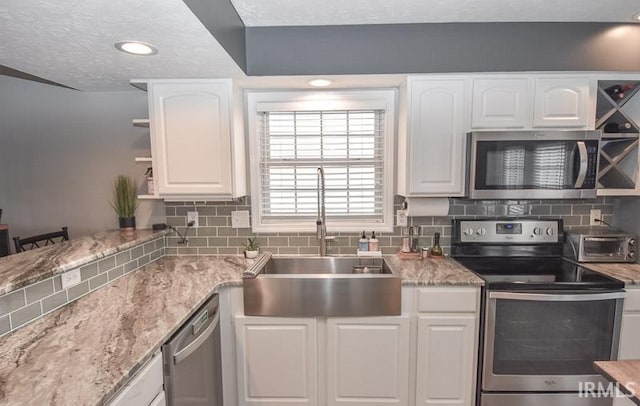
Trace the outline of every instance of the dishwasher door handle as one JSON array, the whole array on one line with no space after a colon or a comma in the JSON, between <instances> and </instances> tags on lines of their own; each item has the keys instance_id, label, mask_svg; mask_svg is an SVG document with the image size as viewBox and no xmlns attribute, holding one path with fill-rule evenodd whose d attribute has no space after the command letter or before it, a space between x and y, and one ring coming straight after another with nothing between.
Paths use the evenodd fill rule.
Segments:
<instances>
[{"instance_id":1,"label":"dishwasher door handle","mask_svg":"<svg viewBox=\"0 0 640 406\"><path fill-rule=\"evenodd\" d=\"M220 316L218 311L213 320L207 328L192 342L174 355L174 364L178 364L190 355L200 347L202 343L206 341L211 335L219 324L219 320Z\"/></svg>"}]
</instances>

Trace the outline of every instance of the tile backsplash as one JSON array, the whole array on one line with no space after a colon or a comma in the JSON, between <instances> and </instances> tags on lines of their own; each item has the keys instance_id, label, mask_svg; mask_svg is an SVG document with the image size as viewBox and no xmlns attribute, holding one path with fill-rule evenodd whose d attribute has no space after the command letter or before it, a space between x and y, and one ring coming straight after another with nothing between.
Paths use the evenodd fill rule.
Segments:
<instances>
[{"instance_id":1,"label":"tile backsplash","mask_svg":"<svg viewBox=\"0 0 640 406\"><path fill-rule=\"evenodd\" d=\"M558 217L564 219L565 229L589 224L589 213L591 209L600 209L604 220L612 223L615 203L613 198L602 197L592 200L472 200L451 198L449 215L442 217L409 217L409 225L421 226L419 246L432 246L434 232L441 232L441 244L446 254L449 252L452 231L451 220L456 218L499 217ZM231 228L231 211L251 209L248 197L234 202L166 202L165 207L167 223L178 228L180 232L185 232L187 212L196 210L199 214L199 229L189 229L189 245L179 244L180 237L172 235L167 238L167 255L208 255L241 254L247 237L253 235L250 228ZM319 245L314 233L257 233L257 239L263 251L269 251L276 255L319 255ZM328 233L336 235L336 241L329 245L329 255L354 255L360 237L360 233L332 233L329 227ZM396 226L393 233L378 233L382 252L389 255L398 252L402 243L402 229ZM396 195L394 211L400 209L403 198Z\"/></svg>"}]
</instances>

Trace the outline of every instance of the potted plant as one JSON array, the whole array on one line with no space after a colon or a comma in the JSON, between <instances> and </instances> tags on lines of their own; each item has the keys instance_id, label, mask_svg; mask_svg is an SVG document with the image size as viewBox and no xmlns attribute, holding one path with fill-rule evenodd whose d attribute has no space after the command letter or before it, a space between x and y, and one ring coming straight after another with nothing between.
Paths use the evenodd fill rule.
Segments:
<instances>
[{"instance_id":1,"label":"potted plant","mask_svg":"<svg viewBox=\"0 0 640 406\"><path fill-rule=\"evenodd\" d=\"M112 202L112 206L119 218L119 223L120 229L124 232L131 232L136 229L135 217L135 213L138 204L137 199L137 184L131 177L124 175L119 175L116 179L114 185L114 197Z\"/></svg>"},{"instance_id":2,"label":"potted plant","mask_svg":"<svg viewBox=\"0 0 640 406\"><path fill-rule=\"evenodd\" d=\"M245 257L250 259L255 258L258 256L258 251L259 245L256 240L257 238L258 237L255 236L247 238L247 243L245 246Z\"/></svg>"}]
</instances>

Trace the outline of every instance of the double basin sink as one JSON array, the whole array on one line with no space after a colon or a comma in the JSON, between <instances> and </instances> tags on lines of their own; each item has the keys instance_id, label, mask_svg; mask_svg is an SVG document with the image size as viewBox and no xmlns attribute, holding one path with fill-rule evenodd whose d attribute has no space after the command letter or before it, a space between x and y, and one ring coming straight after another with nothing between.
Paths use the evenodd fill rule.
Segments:
<instances>
[{"instance_id":1,"label":"double basin sink","mask_svg":"<svg viewBox=\"0 0 640 406\"><path fill-rule=\"evenodd\" d=\"M271 257L255 276L243 278L244 308L246 315L289 317L303 317L326 316L349 317L399 315L401 306L401 278L393 274L382 258L322 257Z\"/></svg>"}]
</instances>

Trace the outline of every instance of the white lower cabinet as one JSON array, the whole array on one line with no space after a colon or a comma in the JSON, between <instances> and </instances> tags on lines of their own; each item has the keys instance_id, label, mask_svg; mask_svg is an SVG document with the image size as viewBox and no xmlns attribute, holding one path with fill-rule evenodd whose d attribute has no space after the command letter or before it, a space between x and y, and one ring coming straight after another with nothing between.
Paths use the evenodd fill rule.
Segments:
<instances>
[{"instance_id":1,"label":"white lower cabinet","mask_svg":"<svg viewBox=\"0 0 640 406\"><path fill-rule=\"evenodd\" d=\"M475 405L475 387L477 372L477 358L479 321L478 317L480 296L478 288L456 287L434 287L418 289L417 300L418 311L416 387L416 406L426 405L437 406L451 405L470 406Z\"/></svg>"},{"instance_id":2,"label":"white lower cabinet","mask_svg":"<svg viewBox=\"0 0 640 406\"><path fill-rule=\"evenodd\" d=\"M327 406L339 405L368 406L373 404L396 405L408 405L409 349L409 316L391 316L389 317L342 318L327 318Z\"/></svg>"},{"instance_id":3,"label":"white lower cabinet","mask_svg":"<svg viewBox=\"0 0 640 406\"><path fill-rule=\"evenodd\" d=\"M397 316L365 317L328 317L292 318L247 316L243 314L241 292L237 292L233 300L234 345L236 358L235 381L238 406L263 405L371 406L378 405L419 406L474 405L477 362L480 289L473 287L435 287L402 289L402 314Z\"/></svg>"},{"instance_id":4,"label":"white lower cabinet","mask_svg":"<svg viewBox=\"0 0 640 406\"><path fill-rule=\"evenodd\" d=\"M316 329L317 323L315 318L283 318L235 316L237 362L238 406L266 404L279 405L317 405L317 338Z\"/></svg>"},{"instance_id":5,"label":"white lower cabinet","mask_svg":"<svg viewBox=\"0 0 640 406\"><path fill-rule=\"evenodd\" d=\"M622 320L619 354L618 360L623 360L640 359L640 341L638 337L640 337L640 288L627 288ZM619 397L614 400L614 406L633 406L634 402L625 397Z\"/></svg>"},{"instance_id":6,"label":"white lower cabinet","mask_svg":"<svg viewBox=\"0 0 640 406\"><path fill-rule=\"evenodd\" d=\"M155 354L125 386L116 396L116 397L107 404L110 406L166 406L163 388L163 375L162 354L159 352Z\"/></svg>"},{"instance_id":7,"label":"white lower cabinet","mask_svg":"<svg viewBox=\"0 0 640 406\"><path fill-rule=\"evenodd\" d=\"M453 316L420 316L418 322L417 379L417 405L472 405L474 398L475 363L476 317L472 314Z\"/></svg>"}]
</instances>

